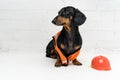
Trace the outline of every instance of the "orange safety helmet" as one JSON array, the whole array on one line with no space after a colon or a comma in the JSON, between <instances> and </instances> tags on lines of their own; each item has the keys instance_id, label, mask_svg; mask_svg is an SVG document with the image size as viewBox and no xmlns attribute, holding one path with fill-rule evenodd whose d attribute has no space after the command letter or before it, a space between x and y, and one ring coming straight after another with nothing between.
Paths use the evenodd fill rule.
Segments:
<instances>
[{"instance_id":1,"label":"orange safety helmet","mask_svg":"<svg viewBox=\"0 0 120 80\"><path fill-rule=\"evenodd\" d=\"M106 71L111 70L111 68L109 60L104 56L99 55L99 56L94 57L91 63L91 67L97 70L105 70Z\"/></svg>"}]
</instances>

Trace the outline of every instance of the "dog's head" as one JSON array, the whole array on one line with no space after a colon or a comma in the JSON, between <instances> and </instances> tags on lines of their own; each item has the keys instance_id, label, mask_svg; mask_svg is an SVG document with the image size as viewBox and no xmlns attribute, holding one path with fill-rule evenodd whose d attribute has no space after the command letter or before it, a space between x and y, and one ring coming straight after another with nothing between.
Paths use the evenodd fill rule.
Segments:
<instances>
[{"instance_id":1,"label":"dog's head","mask_svg":"<svg viewBox=\"0 0 120 80\"><path fill-rule=\"evenodd\" d=\"M85 22L86 18L86 16L81 12L77 9L73 7L69 6L70 7L65 7L61 9L58 13L58 17L57 15L53 20L52 23L59 26L72 25L77 26L81 25Z\"/></svg>"}]
</instances>

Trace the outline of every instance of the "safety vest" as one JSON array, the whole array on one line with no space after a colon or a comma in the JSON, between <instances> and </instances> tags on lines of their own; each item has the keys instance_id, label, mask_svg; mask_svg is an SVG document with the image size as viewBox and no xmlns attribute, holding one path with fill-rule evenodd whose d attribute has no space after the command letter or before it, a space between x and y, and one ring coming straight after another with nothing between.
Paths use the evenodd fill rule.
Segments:
<instances>
[{"instance_id":1,"label":"safety vest","mask_svg":"<svg viewBox=\"0 0 120 80\"><path fill-rule=\"evenodd\" d=\"M67 57L65 56L64 55L60 49L59 48L57 44L57 40L61 32L62 31L59 32L53 36L55 41L55 43L54 47L58 54L61 60L62 64L67 64L67 59L70 61L74 61L72 60L76 59L80 52L80 50L78 50Z\"/></svg>"}]
</instances>

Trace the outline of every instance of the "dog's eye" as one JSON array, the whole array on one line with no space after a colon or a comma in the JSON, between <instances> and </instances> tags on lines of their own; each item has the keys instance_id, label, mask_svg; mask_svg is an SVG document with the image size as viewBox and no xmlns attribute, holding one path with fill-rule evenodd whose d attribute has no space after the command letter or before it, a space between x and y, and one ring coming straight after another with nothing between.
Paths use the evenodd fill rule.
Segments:
<instances>
[{"instance_id":1,"label":"dog's eye","mask_svg":"<svg viewBox=\"0 0 120 80\"><path fill-rule=\"evenodd\" d=\"M60 10L59 15L66 18L69 18L70 14L69 11L63 11L61 12Z\"/></svg>"},{"instance_id":2,"label":"dog's eye","mask_svg":"<svg viewBox=\"0 0 120 80\"><path fill-rule=\"evenodd\" d=\"M67 11L63 11L65 12L62 12L61 16L67 18L69 17L69 12Z\"/></svg>"},{"instance_id":3,"label":"dog's eye","mask_svg":"<svg viewBox=\"0 0 120 80\"><path fill-rule=\"evenodd\" d=\"M66 10L66 14L69 14L68 10L67 12Z\"/></svg>"},{"instance_id":4,"label":"dog's eye","mask_svg":"<svg viewBox=\"0 0 120 80\"><path fill-rule=\"evenodd\" d=\"M66 13L67 12L63 12L62 15L65 15Z\"/></svg>"},{"instance_id":5,"label":"dog's eye","mask_svg":"<svg viewBox=\"0 0 120 80\"><path fill-rule=\"evenodd\" d=\"M66 15L70 14L69 13L68 11L65 11L61 14Z\"/></svg>"}]
</instances>

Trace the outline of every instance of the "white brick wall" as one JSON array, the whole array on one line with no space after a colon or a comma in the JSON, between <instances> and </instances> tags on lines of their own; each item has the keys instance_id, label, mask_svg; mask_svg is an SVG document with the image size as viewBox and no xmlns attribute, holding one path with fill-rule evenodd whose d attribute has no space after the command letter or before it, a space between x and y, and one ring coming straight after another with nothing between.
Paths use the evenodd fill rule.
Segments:
<instances>
[{"instance_id":1,"label":"white brick wall","mask_svg":"<svg viewBox=\"0 0 120 80\"><path fill-rule=\"evenodd\" d=\"M50 40L52 35L54 35L57 31L61 29L61 27L58 27L52 24L51 21L57 14L58 10L65 6L70 5L71 5L78 8L87 16L87 20L85 24L80 27L80 31L83 38L84 43L83 46L84 49L99 49L116 50L120 50L120 24L120 0L50 0L52 1L46 0L1 0L0 3L0 51L19 50L23 51L23 50L27 51L32 50L45 50L45 48L47 44Z\"/></svg>"}]
</instances>

